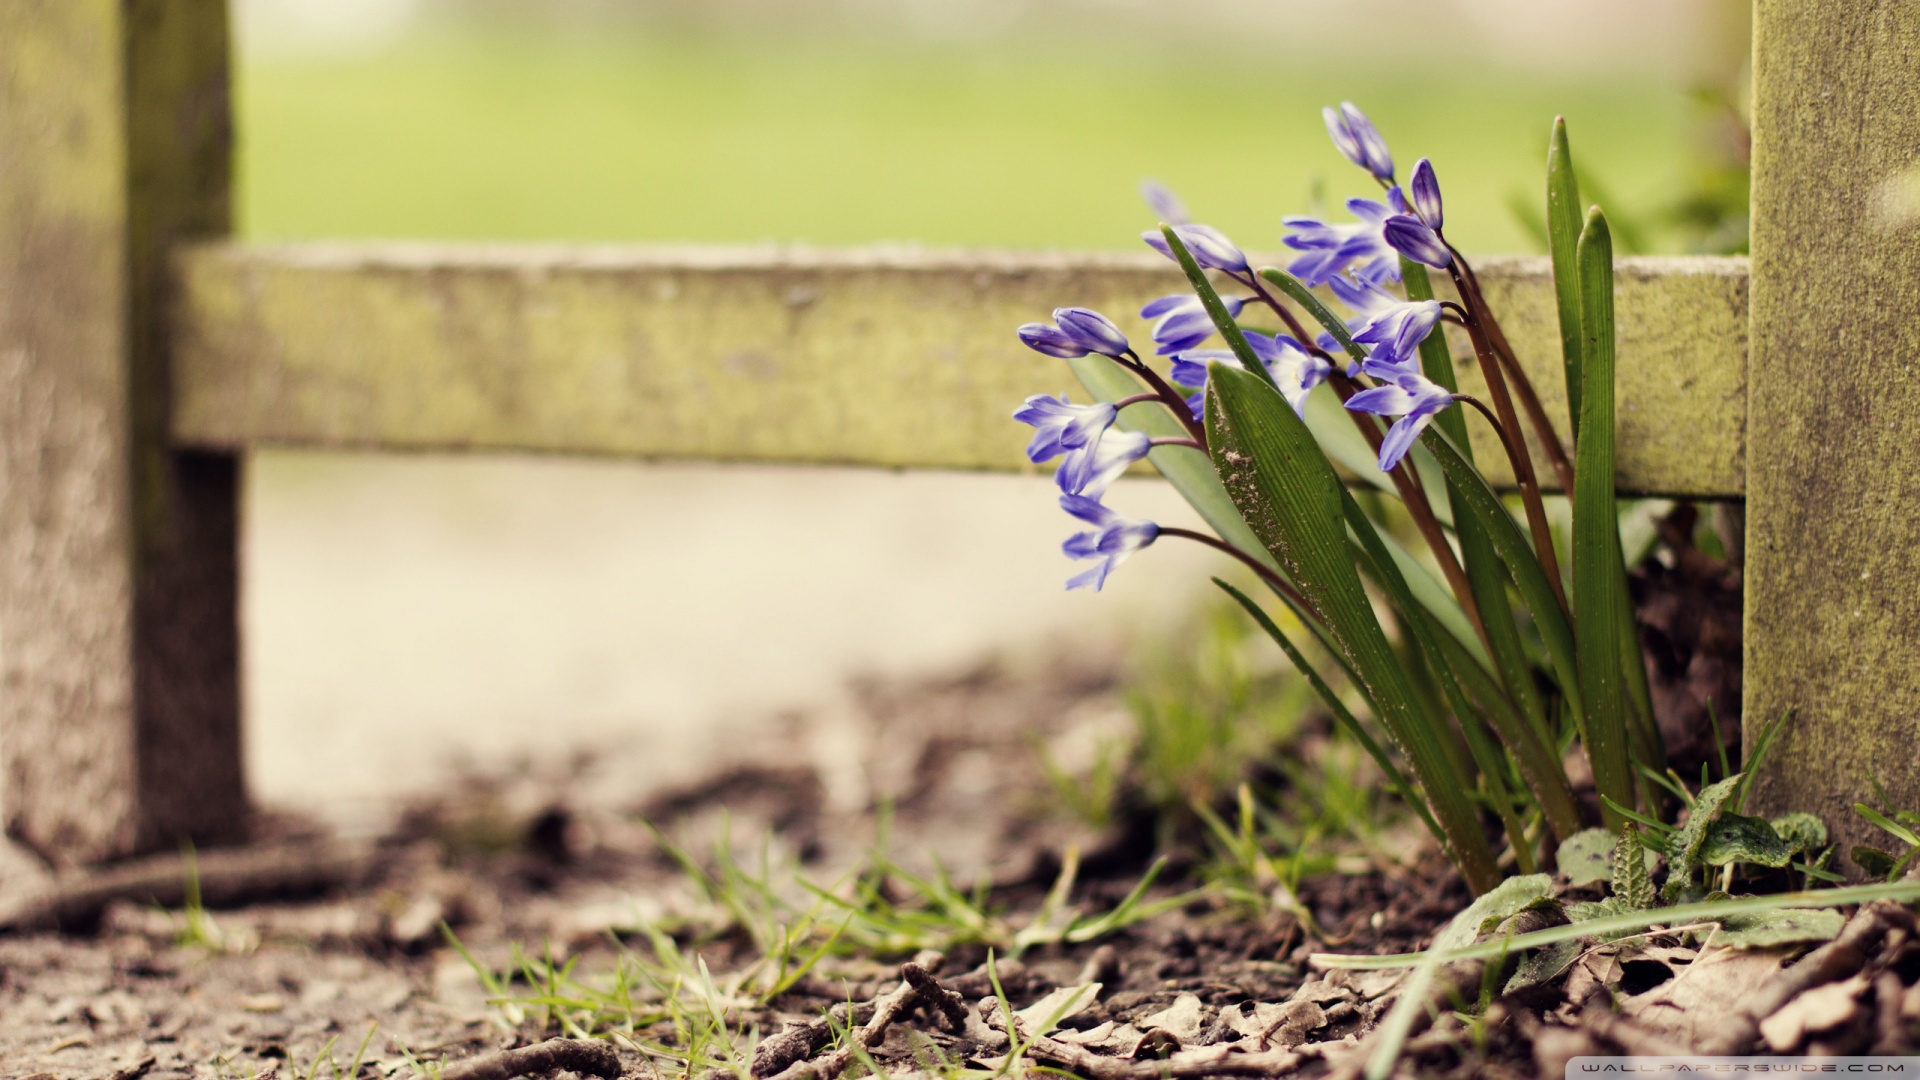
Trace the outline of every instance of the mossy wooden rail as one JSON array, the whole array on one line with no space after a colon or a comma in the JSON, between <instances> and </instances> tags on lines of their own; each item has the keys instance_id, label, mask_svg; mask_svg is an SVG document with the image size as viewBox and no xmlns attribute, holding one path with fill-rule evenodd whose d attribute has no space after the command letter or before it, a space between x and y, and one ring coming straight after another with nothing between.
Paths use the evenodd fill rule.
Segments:
<instances>
[{"instance_id":1,"label":"mossy wooden rail","mask_svg":"<svg viewBox=\"0 0 1920 1080\"><path fill-rule=\"evenodd\" d=\"M237 479L247 450L268 445L563 453L910 468L1023 469L1022 434L1007 415L1024 394L1070 388L1065 370L1017 346L1010 329L1068 301L1120 313L1179 286L1178 273L1152 255L319 244L281 247L228 243L227 17L223 0L0 0L0 787L8 833L60 861L85 861L243 833L235 563ZM1752 501L1749 661L1758 708L1803 707L1768 793L1776 805L1806 804L1841 825L1855 776L1821 771L1875 764L1897 793L1920 804L1915 732L1920 664L1904 654L1920 634L1920 567L1909 488L1920 454L1895 425L1920 418L1920 389L1884 374L1913 360L1916 263L1912 245L1870 236L1855 253L1841 219L1920 146L1920 15L1893 0L1762 0L1757 10L1755 262L1738 259L1630 259L1620 263L1620 486L1624 491ZM1544 259L1487 259L1481 275L1552 409L1559 405L1557 334ZM1798 539L1829 490L1851 501L1812 548ZM1843 379L1807 379L1806 363L1846 344ZM1862 470L1862 454L1899 467Z\"/></svg>"}]
</instances>

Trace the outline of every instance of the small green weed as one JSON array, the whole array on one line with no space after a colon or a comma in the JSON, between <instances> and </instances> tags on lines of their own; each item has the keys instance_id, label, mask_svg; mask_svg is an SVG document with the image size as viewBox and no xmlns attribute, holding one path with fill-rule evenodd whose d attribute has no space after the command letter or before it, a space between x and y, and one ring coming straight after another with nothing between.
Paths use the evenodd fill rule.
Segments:
<instances>
[{"instance_id":1,"label":"small green weed","mask_svg":"<svg viewBox=\"0 0 1920 1080\"><path fill-rule=\"evenodd\" d=\"M533 956L515 946L508 966L498 971L479 961L447 927L442 934L475 971L504 1030L535 1022L545 1032L577 1038L607 1037L647 1055L660 1067L687 1077L713 1069L744 1076L758 1037L746 1020L830 957L889 957L977 944L1011 958L1040 945L1088 943L1197 898L1197 892L1148 899L1160 868L1157 863L1121 902L1105 912L1085 912L1071 902L1079 861L1071 850L1045 901L1032 914L1014 915L997 906L984 886L963 891L942 871L917 875L877 848L859 870L830 887L814 883L792 868L774 869L768 859L751 868L738 861L724 835L704 861L657 832L663 850L678 863L704 909L689 917L641 923L631 941L616 939L613 969L590 975L578 969L578 958L557 958L549 948ZM726 942L730 951L744 939L750 959L715 973L702 953L706 945Z\"/></svg>"}]
</instances>

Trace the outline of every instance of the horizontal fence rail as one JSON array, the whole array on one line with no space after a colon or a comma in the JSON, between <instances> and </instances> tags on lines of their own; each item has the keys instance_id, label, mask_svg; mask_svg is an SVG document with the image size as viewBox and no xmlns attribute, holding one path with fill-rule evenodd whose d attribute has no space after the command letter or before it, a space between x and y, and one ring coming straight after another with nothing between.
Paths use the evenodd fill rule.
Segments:
<instances>
[{"instance_id":1,"label":"horizontal fence rail","mask_svg":"<svg viewBox=\"0 0 1920 1080\"><path fill-rule=\"evenodd\" d=\"M1020 347L1012 330L1066 303L1103 309L1143 344L1147 326L1132 315L1147 300L1185 287L1176 269L1156 255L772 249L503 247L375 244L251 245L218 242L176 255L172 432L179 445L225 450L275 445L406 450L526 451L658 458L966 469L1028 469L1010 412L1027 394L1078 390L1063 365ZM1747 262L1739 258L1631 258L1619 263L1619 484L1625 492L1739 498L1745 492ZM1565 415L1555 307L1545 258L1493 258L1478 266L1490 299L1553 415ZM1477 425L1480 461L1505 463L1490 433ZM1466 364L1462 389L1473 393L1478 373Z\"/></svg>"}]
</instances>

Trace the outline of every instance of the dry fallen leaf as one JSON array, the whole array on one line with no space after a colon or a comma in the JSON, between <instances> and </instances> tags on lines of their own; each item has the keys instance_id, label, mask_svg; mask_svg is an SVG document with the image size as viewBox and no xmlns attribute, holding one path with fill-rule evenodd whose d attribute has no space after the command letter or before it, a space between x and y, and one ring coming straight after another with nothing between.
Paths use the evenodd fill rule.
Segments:
<instances>
[{"instance_id":1,"label":"dry fallen leaf","mask_svg":"<svg viewBox=\"0 0 1920 1080\"><path fill-rule=\"evenodd\" d=\"M1676 969L1676 977L1643 994L1625 999L1621 1004L1621 1013L1656 1031L1675 1036L1682 1044L1699 1045L1721 1030L1753 989L1777 972L1786 958L1798 950L1742 950L1709 946L1690 963Z\"/></svg>"},{"instance_id":2,"label":"dry fallen leaf","mask_svg":"<svg viewBox=\"0 0 1920 1080\"><path fill-rule=\"evenodd\" d=\"M1785 1053L1799 1046L1807 1035L1833 1029L1851 1019L1860 1007L1858 1000L1869 983L1864 972L1844 981L1814 988L1803 992L1761 1023L1760 1032L1775 1053Z\"/></svg>"},{"instance_id":3,"label":"dry fallen leaf","mask_svg":"<svg viewBox=\"0 0 1920 1080\"><path fill-rule=\"evenodd\" d=\"M1149 1031L1156 1029L1164 1030L1180 1040L1183 1045L1188 1045L1198 1039L1203 1029L1205 1018L1205 1008L1199 997L1190 993L1181 993L1169 1008L1138 1021L1137 1026Z\"/></svg>"}]
</instances>

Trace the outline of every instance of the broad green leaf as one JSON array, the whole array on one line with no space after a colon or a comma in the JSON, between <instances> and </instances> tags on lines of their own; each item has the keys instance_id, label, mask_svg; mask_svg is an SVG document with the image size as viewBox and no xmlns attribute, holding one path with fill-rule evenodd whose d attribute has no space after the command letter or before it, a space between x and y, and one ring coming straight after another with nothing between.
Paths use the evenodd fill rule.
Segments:
<instances>
[{"instance_id":1,"label":"broad green leaf","mask_svg":"<svg viewBox=\"0 0 1920 1080\"><path fill-rule=\"evenodd\" d=\"M1699 859L1708 866L1725 866L1732 863L1744 863L1774 868L1786 867L1792 860L1795 850L1777 834L1767 820L1724 812L1712 825L1699 851Z\"/></svg>"},{"instance_id":2,"label":"broad green leaf","mask_svg":"<svg viewBox=\"0 0 1920 1080\"><path fill-rule=\"evenodd\" d=\"M1581 228L1581 198L1563 117L1555 118L1548 153L1547 179L1548 245L1552 261L1570 422L1576 448L1581 428L1582 392L1582 365L1580 285L1577 245Z\"/></svg>"},{"instance_id":3,"label":"broad green leaf","mask_svg":"<svg viewBox=\"0 0 1920 1080\"><path fill-rule=\"evenodd\" d=\"M1551 982L1567 970L1587 949L1581 941L1565 941L1526 954L1503 989L1502 996L1509 996L1533 987Z\"/></svg>"},{"instance_id":4,"label":"broad green leaf","mask_svg":"<svg viewBox=\"0 0 1920 1080\"><path fill-rule=\"evenodd\" d=\"M1611 886L1615 898L1636 909L1644 909L1653 906L1655 896L1637 826L1629 822L1621 831L1611 854Z\"/></svg>"},{"instance_id":5,"label":"broad green leaf","mask_svg":"<svg viewBox=\"0 0 1920 1080\"><path fill-rule=\"evenodd\" d=\"M1416 790L1377 742L1279 627L1260 606L1231 584L1215 577L1214 583L1234 598L1281 649L1301 674L1306 678L1340 725L1363 747L1405 802L1415 810L1436 838L1444 845L1445 837Z\"/></svg>"},{"instance_id":6,"label":"broad green leaf","mask_svg":"<svg viewBox=\"0 0 1920 1080\"><path fill-rule=\"evenodd\" d=\"M1629 721L1622 652L1622 622L1631 616L1623 609L1615 484L1614 334L1612 244L1605 216L1596 207L1579 242L1582 343L1582 436L1577 447L1573 498L1572 599L1580 688L1587 710L1586 748L1598 792L1625 807L1635 804L1629 749ZM1607 825L1619 828L1624 819L1608 808Z\"/></svg>"},{"instance_id":7,"label":"broad green leaf","mask_svg":"<svg viewBox=\"0 0 1920 1080\"><path fill-rule=\"evenodd\" d=\"M1596 902L1577 903L1566 906L1571 923L1577 925L1621 917L1630 918L1647 910L1633 906L1618 896L1610 896ZM1634 930L1590 930L1586 936L1595 941L1605 942L1631 936Z\"/></svg>"},{"instance_id":8,"label":"broad green leaf","mask_svg":"<svg viewBox=\"0 0 1920 1080\"><path fill-rule=\"evenodd\" d=\"M1377 620L1345 542L1342 484L1303 423L1277 391L1248 372L1215 363L1209 372L1206 413L1209 442L1216 472L1241 515L1313 607L1324 616L1326 626L1377 707L1380 722L1399 745L1448 841L1449 853L1474 891L1487 892L1500 878L1471 800L1472 783L1453 768L1442 745L1446 719L1425 712Z\"/></svg>"},{"instance_id":9,"label":"broad green leaf","mask_svg":"<svg viewBox=\"0 0 1920 1080\"><path fill-rule=\"evenodd\" d=\"M1709 944L1737 949L1766 948L1831 940L1838 935L1846 920L1839 912L1828 909L1776 909L1776 910L1729 916L1710 937Z\"/></svg>"},{"instance_id":10,"label":"broad green leaf","mask_svg":"<svg viewBox=\"0 0 1920 1080\"><path fill-rule=\"evenodd\" d=\"M1571 886L1578 887L1611 880L1611 853L1616 841L1615 834L1603 828L1591 828L1576 833L1562 841L1557 848L1556 861L1559 869L1567 878Z\"/></svg>"},{"instance_id":11,"label":"broad green leaf","mask_svg":"<svg viewBox=\"0 0 1920 1080\"><path fill-rule=\"evenodd\" d=\"M1893 854L1875 847L1860 845L1853 848L1851 854L1852 862L1870 877L1885 878L1890 879L1898 861Z\"/></svg>"},{"instance_id":12,"label":"broad green leaf","mask_svg":"<svg viewBox=\"0 0 1920 1080\"><path fill-rule=\"evenodd\" d=\"M1219 480L1206 454L1183 446L1159 446L1149 451L1149 460L1223 541L1267 563L1274 571L1279 569L1239 514ZM1092 356L1066 361L1077 378L1096 400L1110 402L1143 392L1146 388L1130 373L1104 356ZM1154 437L1187 437L1190 433L1165 407L1151 402L1133 405L1123 410L1117 424L1125 430L1142 431Z\"/></svg>"},{"instance_id":13,"label":"broad green leaf","mask_svg":"<svg viewBox=\"0 0 1920 1080\"><path fill-rule=\"evenodd\" d=\"M1801 810L1770 819L1770 824L1777 835L1796 853L1811 853L1826 847L1829 842L1829 833L1823 821L1815 815Z\"/></svg>"},{"instance_id":14,"label":"broad green leaf","mask_svg":"<svg viewBox=\"0 0 1920 1080\"><path fill-rule=\"evenodd\" d=\"M1547 873L1510 877L1494 889L1483 894L1446 924L1436 937L1432 947L1436 950L1451 950L1473 944L1489 919L1498 922L1551 893L1552 879Z\"/></svg>"},{"instance_id":15,"label":"broad green leaf","mask_svg":"<svg viewBox=\"0 0 1920 1080\"><path fill-rule=\"evenodd\" d=\"M1687 820L1676 832L1667 849L1670 866L1665 890L1670 899L1692 882L1694 871L1699 864L1700 850L1705 843L1711 826L1741 786L1741 773L1709 785L1697 792Z\"/></svg>"}]
</instances>

